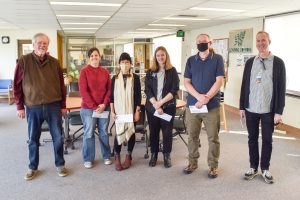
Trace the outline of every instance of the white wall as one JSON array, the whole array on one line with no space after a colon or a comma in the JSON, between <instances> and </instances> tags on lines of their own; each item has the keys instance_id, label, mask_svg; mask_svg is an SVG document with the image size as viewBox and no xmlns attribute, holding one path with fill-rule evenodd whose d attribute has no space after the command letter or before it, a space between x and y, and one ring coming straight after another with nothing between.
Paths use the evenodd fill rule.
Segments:
<instances>
[{"instance_id":1,"label":"white wall","mask_svg":"<svg viewBox=\"0 0 300 200\"><path fill-rule=\"evenodd\" d=\"M176 37L176 35L169 35L171 36L167 36L155 38L153 40L154 45L153 46L153 50L154 52L156 48L160 46L164 46L167 50L169 54L171 62L172 65L176 68L177 72L179 72L180 73L182 68L181 64L182 64L181 58L182 50L182 38Z\"/></svg>"},{"instance_id":2,"label":"white wall","mask_svg":"<svg viewBox=\"0 0 300 200\"><path fill-rule=\"evenodd\" d=\"M229 38L229 32L232 30L242 29L253 28L253 50L252 54L255 55L258 53L256 48L255 41L255 37L257 32L263 29L263 18L256 18L254 19L241 21L233 23L199 29L190 31L190 34L186 34L185 40L189 42L190 46L186 44L183 45L183 50L182 54L184 60L184 55L191 55L196 51L195 38L201 33L206 33L210 35L212 39L225 38ZM228 81L225 91L225 103L229 105L237 108L239 107L239 103L240 89L244 67L238 67L236 63L236 59L242 54L233 53L229 53L229 58ZM286 104L283 117L284 123L295 127L300 129L300 120L299 116L300 110L300 99L290 97L286 96ZM272 53L276 55L276 51ZM186 57L184 61L182 62L186 61ZM272 38L272 34L270 37Z\"/></svg>"},{"instance_id":3,"label":"white wall","mask_svg":"<svg viewBox=\"0 0 300 200\"><path fill-rule=\"evenodd\" d=\"M18 39L31 40L34 34L41 32L47 34L50 39L50 43L48 51L49 51L50 55L56 58L57 58L57 31L55 30L32 30L28 31L22 30L0 30L0 37L5 36L9 36L10 38L10 43L8 44L2 44L0 41L0 79L13 79L15 66L16 66L16 60L18 57L18 50L17 41Z\"/></svg>"}]
</instances>

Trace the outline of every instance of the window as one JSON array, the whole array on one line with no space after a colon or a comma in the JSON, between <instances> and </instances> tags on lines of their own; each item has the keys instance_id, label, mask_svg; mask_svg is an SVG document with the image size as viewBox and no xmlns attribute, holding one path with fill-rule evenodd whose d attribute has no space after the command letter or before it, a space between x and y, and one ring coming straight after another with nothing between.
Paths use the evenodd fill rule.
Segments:
<instances>
[{"instance_id":1,"label":"window","mask_svg":"<svg viewBox=\"0 0 300 200\"><path fill-rule=\"evenodd\" d=\"M273 54L280 57L284 61L286 66L287 88L287 93L295 95L300 97L300 82L299 78L300 70L299 58L300 46L300 42L298 38L300 34L300 28L299 24L300 20L300 13L293 14L272 16L265 19L265 29L270 35L271 42L270 49Z\"/></svg>"}]
</instances>

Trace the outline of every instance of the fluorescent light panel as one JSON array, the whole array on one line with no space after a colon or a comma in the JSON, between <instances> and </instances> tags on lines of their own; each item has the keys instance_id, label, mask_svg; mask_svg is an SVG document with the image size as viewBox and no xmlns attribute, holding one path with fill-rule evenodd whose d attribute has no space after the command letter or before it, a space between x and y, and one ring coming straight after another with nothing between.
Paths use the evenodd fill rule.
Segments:
<instances>
[{"instance_id":1,"label":"fluorescent light panel","mask_svg":"<svg viewBox=\"0 0 300 200\"><path fill-rule=\"evenodd\" d=\"M152 29L148 28L150 29L144 28L139 28L135 30L140 31L169 31L173 29L162 29L156 28L158 29L154 28Z\"/></svg>"},{"instance_id":2,"label":"fluorescent light panel","mask_svg":"<svg viewBox=\"0 0 300 200\"><path fill-rule=\"evenodd\" d=\"M53 5L62 5L79 6L93 6L110 7L119 7L123 4L109 3L102 3L86 2L59 2L51 1L50 4Z\"/></svg>"},{"instance_id":3,"label":"fluorescent light panel","mask_svg":"<svg viewBox=\"0 0 300 200\"><path fill-rule=\"evenodd\" d=\"M164 26L177 27L185 26L187 25L175 24L147 24L150 26Z\"/></svg>"},{"instance_id":4,"label":"fluorescent light panel","mask_svg":"<svg viewBox=\"0 0 300 200\"><path fill-rule=\"evenodd\" d=\"M163 19L168 20L179 20L194 21L203 21L208 20L210 19L202 18L196 18L182 17L168 17Z\"/></svg>"},{"instance_id":5,"label":"fluorescent light panel","mask_svg":"<svg viewBox=\"0 0 300 200\"><path fill-rule=\"evenodd\" d=\"M62 22L59 24L64 25L101 25L104 23L85 23L81 22L83 23L80 22L76 23L66 22Z\"/></svg>"},{"instance_id":6,"label":"fluorescent light panel","mask_svg":"<svg viewBox=\"0 0 300 200\"><path fill-rule=\"evenodd\" d=\"M243 12L246 10L231 9L215 8L211 8L197 7L193 7L191 8L190 9L190 10L194 10L209 11L213 11L228 12Z\"/></svg>"},{"instance_id":7,"label":"fluorescent light panel","mask_svg":"<svg viewBox=\"0 0 300 200\"><path fill-rule=\"evenodd\" d=\"M95 27L91 28L75 28L71 27L73 28L62 28L65 30L96 30L99 28L93 28Z\"/></svg>"},{"instance_id":8,"label":"fluorescent light panel","mask_svg":"<svg viewBox=\"0 0 300 200\"><path fill-rule=\"evenodd\" d=\"M111 16L104 16L90 15L55 15L58 17L67 17L82 18L108 18Z\"/></svg>"},{"instance_id":9,"label":"fluorescent light panel","mask_svg":"<svg viewBox=\"0 0 300 200\"><path fill-rule=\"evenodd\" d=\"M153 32L139 32L134 31L130 32L127 33L131 34L153 34Z\"/></svg>"}]
</instances>

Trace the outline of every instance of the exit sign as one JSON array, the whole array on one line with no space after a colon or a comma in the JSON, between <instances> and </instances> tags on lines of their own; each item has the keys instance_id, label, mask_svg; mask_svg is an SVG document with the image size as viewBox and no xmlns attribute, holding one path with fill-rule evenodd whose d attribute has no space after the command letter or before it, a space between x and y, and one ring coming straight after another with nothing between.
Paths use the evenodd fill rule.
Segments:
<instances>
[{"instance_id":1,"label":"exit sign","mask_svg":"<svg viewBox=\"0 0 300 200\"><path fill-rule=\"evenodd\" d=\"M177 37L184 37L185 33L184 31L180 30L178 30L176 34Z\"/></svg>"}]
</instances>

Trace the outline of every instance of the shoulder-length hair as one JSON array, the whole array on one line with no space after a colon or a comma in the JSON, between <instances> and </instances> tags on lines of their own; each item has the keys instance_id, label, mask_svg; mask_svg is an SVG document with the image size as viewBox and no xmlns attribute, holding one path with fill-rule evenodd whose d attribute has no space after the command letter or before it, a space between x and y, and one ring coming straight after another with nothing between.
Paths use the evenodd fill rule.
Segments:
<instances>
[{"instance_id":1,"label":"shoulder-length hair","mask_svg":"<svg viewBox=\"0 0 300 200\"><path fill-rule=\"evenodd\" d=\"M159 63L157 61L156 56L157 52L161 50L162 51L166 54L166 58L165 69L167 70L172 68L173 67L170 61L170 57L165 47L161 46L160 46L156 48L152 61L150 68L151 71L158 71L159 67Z\"/></svg>"}]
</instances>

